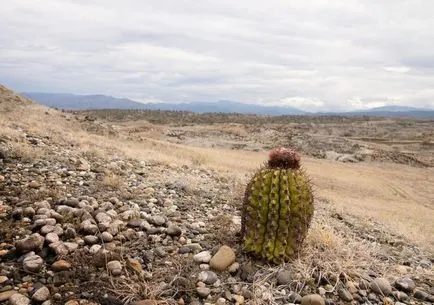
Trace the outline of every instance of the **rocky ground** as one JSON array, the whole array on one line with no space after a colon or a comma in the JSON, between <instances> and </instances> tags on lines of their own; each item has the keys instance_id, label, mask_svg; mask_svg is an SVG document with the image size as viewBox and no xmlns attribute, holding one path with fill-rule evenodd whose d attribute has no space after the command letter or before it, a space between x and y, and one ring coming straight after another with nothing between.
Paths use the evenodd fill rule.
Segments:
<instances>
[{"instance_id":1,"label":"rocky ground","mask_svg":"<svg viewBox=\"0 0 434 305\"><path fill-rule=\"evenodd\" d=\"M392 233L384 225L365 218L343 214L324 198L315 198L315 215L303 250L293 262L277 266L258 261L244 254L239 244L240 210L244 187L250 175L239 177L194 165L172 165L147 158L141 161L127 157L115 149L100 154L81 150L66 137L67 130L60 130L54 138L28 130L18 121L0 122L9 128L0 131L0 304L22 305L31 304L134 304L138 305L163 304L307 304L432 304L434 300L434 256L403 237ZM53 112L42 112L43 121L53 121ZM22 101L8 91L15 101Z\"/></svg>"},{"instance_id":2,"label":"rocky ground","mask_svg":"<svg viewBox=\"0 0 434 305\"><path fill-rule=\"evenodd\" d=\"M314 229L308 241L317 249L295 263L278 266L270 266L245 256L239 246L237 233L240 228L240 193L232 193L233 182L213 171L185 166L180 168L131 160L116 156L104 157L78 155L73 149L46 139L27 135L23 132L23 137L30 145L42 147L46 153L37 160L27 160L17 156L8 148L7 141L3 139L0 163L0 302L12 304L159 304L307 304L431 304L434 300L433 257L426 254L403 238L386 233L379 224L367 224L358 219L337 213L321 198L317 199ZM327 239L315 240L314 232L331 232L319 230L326 225L323 220L344 238L358 241L354 249L333 249L335 256L320 257L329 246ZM358 248L370 249L373 261L358 260ZM349 257L356 261L355 266L345 267Z\"/></svg>"}]
</instances>

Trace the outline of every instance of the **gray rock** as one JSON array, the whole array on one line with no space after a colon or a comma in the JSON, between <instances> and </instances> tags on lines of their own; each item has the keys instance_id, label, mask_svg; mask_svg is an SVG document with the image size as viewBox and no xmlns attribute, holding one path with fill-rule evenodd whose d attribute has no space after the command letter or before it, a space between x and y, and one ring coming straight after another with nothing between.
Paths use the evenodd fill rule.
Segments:
<instances>
[{"instance_id":1,"label":"gray rock","mask_svg":"<svg viewBox=\"0 0 434 305\"><path fill-rule=\"evenodd\" d=\"M42 235L45 235L51 232L53 232L54 228L54 226L52 225L43 225L45 226L41 227L40 231Z\"/></svg>"},{"instance_id":2,"label":"gray rock","mask_svg":"<svg viewBox=\"0 0 434 305\"><path fill-rule=\"evenodd\" d=\"M98 231L98 227L97 225L92 223L89 219L85 220L81 223L81 230L86 234L93 235L97 233Z\"/></svg>"},{"instance_id":3,"label":"gray rock","mask_svg":"<svg viewBox=\"0 0 434 305\"><path fill-rule=\"evenodd\" d=\"M45 237L46 242L49 244L56 242L60 241L59 240L59 236L55 233L51 232L52 233L48 233Z\"/></svg>"},{"instance_id":4,"label":"gray rock","mask_svg":"<svg viewBox=\"0 0 434 305\"><path fill-rule=\"evenodd\" d=\"M109 242L113 241L113 237L114 239L113 235L108 232L105 232L101 233L101 238L103 242Z\"/></svg>"},{"instance_id":5,"label":"gray rock","mask_svg":"<svg viewBox=\"0 0 434 305\"><path fill-rule=\"evenodd\" d=\"M168 235L173 236L179 236L183 233L182 232L181 228L173 224L170 224L167 229L166 232Z\"/></svg>"},{"instance_id":6,"label":"gray rock","mask_svg":"<svg viewBox=\"0 0 434 305\"><path fill-rule=\"evenodd\" d=\"M290 271L283 269L284 270L279 270L276 277L277 283L279 285L286 285L290 283L291 281L291 275Z\"/></svg>"},{"instance_id":7,"label":"gray rock","mask_svg":"<svg viewBox=\"0 0 434 305\"><path fill-rule=\"evenodd\" d=\"M371 282L370 287L374 292L380 295L388 296L392 292L392 288L388 280L384 278L376 278Z\"/></svg>"},{"instance_id":8,"label":"gray rock","mask_svg":"<svg viewBox=\"0 0 434 305\"><path fill-rule=\"evenodd\" d=\"M398 279L395 281L395 287L399 290L406 292L410 292L411 294L415 288L416 287L414 282L411 278L407 277L403 277Z\"/></svg>"},{"instance_id":9,"label":"gray rock","mask_svg":"<svg viewBox=\"0 0 434 305\"><path fill-rule=\"evenodd\" d=\"M419 262L419 266L423 268L424 269L430 269L432 268L432 264L431 261L427 260L422 260Z\"/></svg>"},{"instance_id":10,"label":"gray rock","mask_svg":"<svg viewBox=\"0 0 434 305\"><path fill-rule=\"evenodd\" d=\"M400 291L393 291L392 293L395 299L401 301L406 302L410 301L410 297L404 292Z\"/></svg>"},{"instance_id":11,"label":"gray rock","mask_svg":"<svg viewBox=\"0 0 434 305\"><path fill-rule=\"evenodd\" d=\"M98 239L99 240L97 236L92 235L88 235L83 238L86 244L91 245L98 243Z\"/></svg>"},{"instance_id":12,"label":"gray rock","mask_svg":"<svg viewBox=\"0 0 434 305\"><path fill-rule=\"evenodd\" d=\"M193 256L193 260L196 262L201 263L208 263L211 259L211 252L209 251L202 251Z\"/></svg>"},{"instance_id":13,"label":"gray rock","mask_svg":"<svg viewBox=\"0 0 434 305\"><path fill-rule=\"evenodd\" d=\"M209 295L211 291L210 288L206 287L197 287L196 289L197 293L201 298L205 298Z\"/></svg>"},{"instance_id":14,"label":"gray rock","mask_svg":"<svg viewBox=\"0 0 434 305\"><path fill-rule=\"evenodd\" d=\"M240 266L240 264L238 262L234 262L230 267L229 265L228 271L229 273L234 274L239 270Z\"/></svg>"},{"instance_id":15,"label":"gray rock","mask_svg":"<svg viewBox=\"0 0 434 305\"><path fill-rule=\"evenodd\" d=\"M44 286L40 287L42 288L37 289L33 295L32 296L32 300L39 302L43 302L47 300L50 296L50 292L48 288Z\"/></svg>"},{"instance_id":16,"label":"gray rock","mask_svg":"<svg viewBox=\"0 0 434 305\"><path fill-rule=\"evenodd\" d=\"M28 207L23 209L23 215L24 217L33 218L34 214L35 216L35 212L34 208L30 207Z\"/></svg>"},{"instance_id":17,"label":"gray rock","mask_svg":"<svg viewBox=\"0 0 434 305\"><path fill-rule=\"evenodd\" d=\"M15 246L18 252L26 253L32 251L41 251L44 243L44 237L37 233L35 233L23 239L15 242Z\"/></svg>"},{"instance_id":18,"label":"gray rock","mask_svg":"<svg viewBox=\"0 0 434 305\"><path fill-rule=\"evenodd\" d=\"M50 249L51 249L57 254L55 255L61 256L59 257L66 256L69 252L68 247L61 241L57 241L59 242L54 242L50 244L49 245Z\"/></svg>"},{"instance_id":19,"label":"gray rock","mask_svg":"<svg viewBox=\"0 0 434 305\"><path fill-rule=\"evenodd\" d=\"M14 293L16 294L11 295L9 299L9 304L12 305L30 305L31 302L30 299L23 295L18 293Z\"/></svg>"},{"instance_id":20,"label":"gray rock","mask_svg":"<svg viewBox=\"0 0 434 305\"><path fill-rule=\"evenodd\" d=\"M342 287L340 287L337 292L338 292L339 297L344 301L347 302L349 302L353 300L353 297L350 292L346 289Z\"/></svg>"},{"instance_id":21,"label":"gray rock","mask_svg":"<svg viewBox=\"0 0 434 305\"><path fill-rule=\"evenodd\" d=\"M197 251L201 251L203 249L201 245L197 243L189 243L191 244L187 244L183 247L190 249L190 251L194 252Z\"/></svg>"},{"instance_id":22,"label":"gray rock","mask_svg":"<svg viewBox=\"0 0 434 305\"><path fill-rule=\"evenodd\" d=\"M42 268L44 264L44 262L42 258L40 256L36 255L32 255L27 257L23 260L23 267L26 272L36 273L40 271Z\"/></svg>"},{"instance_id":23,"label":"gray rock","mask_svg":"<svg viewBox=\"0 0 434 305\"><path fill-rule=\"evenodd\" d=\"M107 268L110 273L114 276L117 276L122 274L122 265L119 261L115 260L114 260L107 263Z\"/></svg>"},{"instance_id":24,"label":"gray rock","mask_svg":"<svg viewBox=\"0 0 434 305\"><path fill-rule=\"evenodd\" d=\"M159 215L155 215L157 216L154 216L150 218L149 217L149 222L157 226L163 226L166 222L165 218Z\"/></svg>"},{"instance_id":25,"label":"gray rock","mask_svg":"<svg viewBox=\"0 0 434 305\"><path fill-rule=\"evenodd\" d=\"M96 245L92 245L89 250L89 253L94 254L96 254L102 247L101 245L95 244Z\"/></svg>"},{"instance_id":26,"label":"gray rock","mask_svg":"<svg viewBox=\"0 0 434 305\"><path fill-rule=\"evenodd\" d=\"M416 299L423 300L427 300L429 296L430 295L426 292L418 289L414 291L414 295L413 295Z\"/></svg>"},{"instance_id":27,"label":"gray rock","mask_svg":"<svg viewBox=\"0 0 434 305\"><path fill-rule=\"evenodd\" d=\"M205 284L212 285L218 280L218 278L217 274L212 271L203 271L199 273L198 280L204 282Z\"/></svg>"}]
</instances>

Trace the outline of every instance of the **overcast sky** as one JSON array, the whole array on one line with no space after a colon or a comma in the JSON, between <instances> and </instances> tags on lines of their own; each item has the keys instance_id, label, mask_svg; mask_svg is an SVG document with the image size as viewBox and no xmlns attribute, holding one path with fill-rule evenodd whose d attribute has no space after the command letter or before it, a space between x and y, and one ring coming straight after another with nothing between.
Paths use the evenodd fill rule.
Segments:
<instances>
[{"instance_id":1,"label":"overcast sky","mask_svg":"<svg viewBox=\"0 0 434 305\"><path fill-rule=\"evenodd\" d=\"M0 82L18 91L48 92L62 92L82 94L104 94L144 101L215 101L224 99L251 103L294 106L304 110L345 110L387 105L403 105L434 108L434 0L344 0L293 0L193 0L33 0L0 0Z\"/></svg>"}]
</instances>

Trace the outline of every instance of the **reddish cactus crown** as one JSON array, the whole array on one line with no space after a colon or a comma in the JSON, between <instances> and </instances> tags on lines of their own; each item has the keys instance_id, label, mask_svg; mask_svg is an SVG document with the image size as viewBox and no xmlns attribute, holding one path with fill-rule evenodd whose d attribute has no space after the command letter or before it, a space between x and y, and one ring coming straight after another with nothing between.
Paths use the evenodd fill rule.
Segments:
<instances>
[{"instance_id":1,"label":"reddish cactus crown","mask_svg":"<svg viewBox=\"0 0 434 305\"><path fill-rule=\"evenodd\" d=\"M269 154L268 167L273 168L282 168L289 169L287 168L295 169L299 169L300 167L300 155L294 150L281 147L271 150Z\"/></svg>"}]
</instances>

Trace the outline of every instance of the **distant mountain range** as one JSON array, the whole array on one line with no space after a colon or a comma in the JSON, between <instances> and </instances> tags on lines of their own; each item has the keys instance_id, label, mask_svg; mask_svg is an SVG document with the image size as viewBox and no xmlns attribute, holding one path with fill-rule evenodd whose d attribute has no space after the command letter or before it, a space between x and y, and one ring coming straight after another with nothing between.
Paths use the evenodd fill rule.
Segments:
<instances>
[{"instance_id":1,"label":"distant mountain range","mask_svg":"<svg viewBox=\"0 0 434 305\"><path fill-rule=\"evenodd\" d=\"M342 112L338 113L334 112L318 113L306 112L293 107L273 106L263 106L229 101L207 102L169 103L144 103L136 102L131 100L102 95L80 95L57 93L23 93L23 95L37 102L47 106L63 109L70 110L103 109L136 109L185 111L201 113L211 112L230 113L245 113L263 115L359 115L375 116L396 117L413 117L434 119L434 110L417 108L405 106L387 106L374 108L361 111Z\"/></svg>"}]
</instances>

